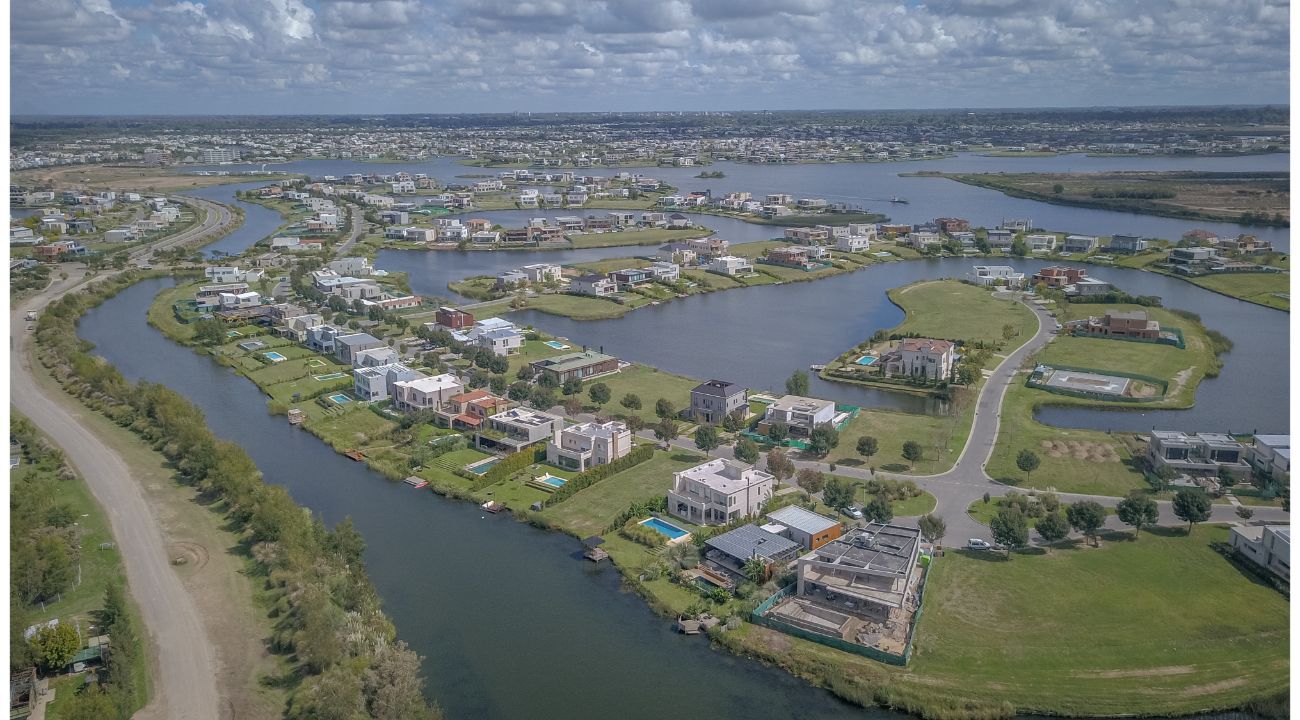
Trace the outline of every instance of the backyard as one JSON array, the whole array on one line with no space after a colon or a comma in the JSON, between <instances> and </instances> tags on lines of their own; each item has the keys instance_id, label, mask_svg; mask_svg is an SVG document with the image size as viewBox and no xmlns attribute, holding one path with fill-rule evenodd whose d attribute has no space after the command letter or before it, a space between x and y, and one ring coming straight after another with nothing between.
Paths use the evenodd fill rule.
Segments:
<instances>
[{"instance_id":1,"label":"backyard","mask_svg":"<svg viewBox=\"0 0 1300 720\"><path fill-rule=\"evenodd\" d=\"M672 484L674 473L704 462L703 456L675 448L672 452L657 451L652 459L611 476L578 492L568 499L542 511L541 516L550 523L576 536L583 537L594 534L604 534L606 528L615 517L634 503L663 497Z\"/></svg>"}]
</instances>

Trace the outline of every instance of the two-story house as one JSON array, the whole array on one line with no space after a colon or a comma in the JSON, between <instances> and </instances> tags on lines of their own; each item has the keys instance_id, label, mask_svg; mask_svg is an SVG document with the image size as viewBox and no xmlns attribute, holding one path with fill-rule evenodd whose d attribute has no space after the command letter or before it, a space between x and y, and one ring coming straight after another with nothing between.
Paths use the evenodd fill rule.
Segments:
<instances>
[{"instance_id":1,"label":"two-story house","mask_svg":"<svg viewBox=\"0 0 1300 720\"><path fill-rule=\"evenodd\" d=\"M718 458L676 473L672 487L667 494L667 507L670 514L692 523L703 525L715 525L726 524L739 518L758 514L764 502L772 496L776 479L770 474L725 458Z\"/></svg>"},{"instance_id":2,"label":"two-story house","mask_svg":"<svg viewBox=\"0 0 1300 720\"><path fill-rule=\"evenodd\" d=\"M690 401L690 414L693 419L699 422L714 424L721 423L724 418L735 411L743 409L748 413L748 397L746 388L734 383L714 379L698 385L691 390Z\"/></svg>"},{"instance_id":3,"label":"two-story house","mask_svg":"<svg viewBox=\"0 0 1300 720\"><path fill-rule=\"evenodd\" d=\"M547 445L547 462L560 467L581 472L594 466L608 464L628 454L632 448L632 433L623 422L612 421L607 423L588 422L566 427L554 435Z\"/></svg>"}]
</instances>

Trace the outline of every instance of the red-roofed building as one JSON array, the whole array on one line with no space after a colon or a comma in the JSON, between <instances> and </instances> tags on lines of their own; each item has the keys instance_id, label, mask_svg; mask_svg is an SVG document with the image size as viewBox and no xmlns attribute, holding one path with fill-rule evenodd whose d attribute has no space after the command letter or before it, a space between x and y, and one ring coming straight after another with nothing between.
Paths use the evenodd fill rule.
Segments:
<instances>
[{"instance_id":1,"label":"red-roofed building","mask_svg":"<svg viewBox=\"0 0 1300 720\"><path fill-rule=\"evenodd\" d=\"M1073 285L1088 275L1083 269L1060 266L1044 267L1032 276L1031 285L1035 286L1041 283L1050 288L1059 289L1067 285Z\"/></svg>"},{"instance_id":2,"label":"red-roofed building","mask_svg":"<svg viewBox=\"0 0 1300 720\"><path fill-rule=\"evenodd\" d=\"M922 377L934 380L946 380L951 376L954 359L954 344L947 340L923 338L903 338L897 347L883 354L880 360L883 374L887 377L897 376Z\"/></svg>"},{"instance_id":3,"label":"red-roofed building","mask_svg":"<svg viewBox=\"0 0 1300 720\"><path fill-rule=\"evenodd\" d=\"M486 421L488 417L508 409L508 401L485 390L478 389L452 396L434 413L453 429L468 430L478 430Z\"/></svg>"}]
</instances>

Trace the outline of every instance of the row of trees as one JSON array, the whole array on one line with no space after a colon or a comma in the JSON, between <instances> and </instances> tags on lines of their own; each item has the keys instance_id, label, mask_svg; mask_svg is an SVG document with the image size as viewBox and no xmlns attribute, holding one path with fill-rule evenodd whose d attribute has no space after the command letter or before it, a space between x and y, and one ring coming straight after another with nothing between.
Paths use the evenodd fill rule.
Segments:
<instances>
[{"instance_id":1,"label":"row of trees","mask_svg":"<svg viewBox=\"0 0 1300 720\"><path fill-rule=\"evenodd\" d=\"M129 382L113 367L87 353L87 346L75 336L75 323L82 313L133 282L134 274L129 272L52 303L39 320L36 336L41 360L68 391L119 424L139 434L174 464L179 481L193 486L216 507L221 507L250 547L255 570L276 608L272 650L294 655L303 678L290 699L288 718L430 718L439 715L422 699L419 657L394 637L394 631L365 572L361 559L364 543L349 519L328 530L320 519L303 512L282 487L265 484L254 462L240 446L217 439L209 430L200 410L180 395L161 385Z\"/></svg>"}]
</instances>

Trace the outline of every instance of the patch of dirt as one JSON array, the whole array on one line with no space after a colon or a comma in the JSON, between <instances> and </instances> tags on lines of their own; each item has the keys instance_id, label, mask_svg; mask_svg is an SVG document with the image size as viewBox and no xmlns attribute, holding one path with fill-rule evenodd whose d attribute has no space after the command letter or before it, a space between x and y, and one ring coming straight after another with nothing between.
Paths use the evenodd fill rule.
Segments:
<instances>
[{"instance_id":1,"label":"patch of dirt","mask_svg":"<svg viewBox=\"0 0 1300 720\"><path fill-rule=\"evenodd\" d=\"M1040 445L1043 451L1048 457L1057 458L1070 458L1081 461L1090 462L1119 462L1120 458L1114 447L1110 444L1076 440L1043 440Z\"/></svg>"},{"instance_id":2,"label":"patch of dirt","mask_svg":"<svg viewBox=\"0 0 1300 720\"><path fill-rule=\"evenodd\" d=\"M1238 677L1201 685L1189 687L1180 692L1189 695L1209 695L1218 693L1226 690L1244 685L1250 682L1250 678Z\"/></svg>"},{"instance_id":3,"label":"patch of dirt","mask_svg":"<svg viewBox=\"0 0 1300 720\"><path fill-rule=\"evenodd\" d=\"M1170 397L1176 396L1183 385L1185 385L1193 371L1195 367L1188 367L1176 374L1169 383L1166 395Z\"/></svg>"},{"instance_id":4,"label":"patch of dirt","mask_svg":"<svg viewBox=\"0 0 1300 720\"><path fill-rule=\"evenodd\" d=\"M169 558L172 564L180 570L191 572L199 570L206 566L209 560L208 550L202 544L191 542L174 542L169 545Z\"/></svg>"},{"instance_id":5,"label":"patch of dirt","mask_svg":"<svg viewBox=\"0 0 1300 720\"><path fill-rule=\"evenodd\" d=\"M1195 668L1191 666L1167 666L1154 668L1121 670L1116 670L1097 672L1074 673L1074 677L1091 678L1118 678L1141 677L1158 677L1188 674L1195 672Z\"/></svg>"}]
</instances>

